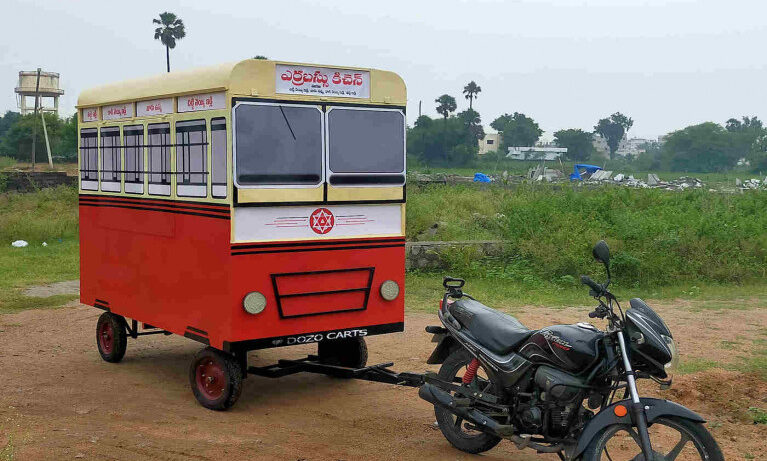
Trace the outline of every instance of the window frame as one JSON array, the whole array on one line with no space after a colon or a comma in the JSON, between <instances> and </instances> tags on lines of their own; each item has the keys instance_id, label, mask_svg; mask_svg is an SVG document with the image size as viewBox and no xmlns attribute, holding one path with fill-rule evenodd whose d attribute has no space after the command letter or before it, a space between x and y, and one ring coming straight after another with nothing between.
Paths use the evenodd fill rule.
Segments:
<instances>
[{"instance_id":1,"label":"window frame","mask_svg":"<svg viewBox=\"0 0 767 461\"><path fill-rule=\"evenodd\" d=\"M174 121L174 141L175 152L174 173L176 179L175 184L175 194L177 197L196 198L208 198L208 190L210 170L209 172L210 158L210 141L208 137L209 124L210 118L196 118L194 119L183 119ZM202 140L200 144L192 145L191 140L188 144L183 142L178 142L179 134L187 131L183 129L185 125L194 126L195 123L203 129L195 130L187 130L190 132L197 132L202 133ZM194 147L201 147L203 158L203 171L191 171L192 159L192 154L191 149ZM183 159L184 151L185 147L190 149L189 157L189 167L190 171L188 173L179 168L180 163L185 163ZM203 181L199 183L185 182L182 180L186 176L190 178L194 175L202 175ZM179 132L179 124L182 124L182 130Z\"/></svg>"},{"instance_id":2,"label":"window frame","mask_svg":"<svg viewBox=\"0 0 767 461\"><path fill-rule=\"evenodd\" d=\"M122 159L123 155L122 136L122 125L104 125L99 128L99 134L98 138L99 144L99 191L103 192L118 193L122 193ZM107 157L107 149L109 150L112 163L112 167L109 171L104 168L104 161ZM104 138L112 138L112 145L108 146L103 145ZM104 136L104 130L108 130L108 134L116 131L117 135ZM112 177L117 176L117 180L111 179L105 179L105 175L110 174L110 172ZM114 149L118 149L116 157L118 165L114 165L115 156Z\"/></svg>"},{"instance_id":3,"label":"window frame","mask_svg":"<svg viewBox=\"0 0 767 461\"><path fill-rule=\"evenodd\" d=\"M173 196L174 157L173 146L173 132L174 124L169 120L146 124L146 141L147 153L145 171L147 178L147 194L156 196L169 197ZM158 147L162 149L167 149L168 159L168 169L155 172L152 168L152 147ZM167 125L167 133L156 133L167 135L167 143L163 143L158 145L151 144L151 136L150 129L157 128L162 125ZM168 182L152 182L152 175L168 176ZM153 192L152 185L156 191L161 186L163 192ZM167 185L167 193L163 193L165 189Z\"/></svg>"},{"instance_id":4,"label":"window frame","mask_svg":"<svg viewBox=\"0 0 767 461\"><path fill-rule=\"evenodd\" d=\"M402 108L383 108L379 107L328 105L325 111L325 146L326 165L325 180L329 186L334 188L355 187L400 187L404 186L406 182L407 158L407 121L405 113ZM330 125L329 116L332 110L380 111L383 112L397 112L403 117L403 164L402 171L394 173L389 172L385 173L376 172L356 173L335 173L331 170L330 163ZM333 174L347 176L389 176L402 175L402 183L372 183L364 184L360 183L354 184L331 184L330 180Z\"/></svg>"},{"instance_id":5,"label":"window frame","mask_svg":"<svg viewBox=\"0 0 767 461\"><path fill-rule=\"evenodd\" d=\"M245 101L237 101L231 110L232 163L231 167L232 173L232 184L239 189L313 189L322 188L326 182L326 170L327 144L325 131L326 117L321 104L292 103L287 101L277 102ZM237 122L236 109L242 105L269 106L281 106L315 108L320 114L320 130L319 134L321 139L321 164L319 174L320 178L317 184L277 184L243 185L239 184L237 172Z\"/></svg>"},{"instance_id":6,"label":"window frame","mask_svg":"<svg viewBox=\"0 0 767 461\"><path fill-rule=\"evenodd\" d=\"M79 166L80 190L93 191L99 191L100 168L99 167L99 131L98 127L81 127L78 134ZM90 160L84 161L87 156L86 151L95 150L95 169L90 168L86 171L83 171L84 163L91 163ZM92 138L96 141L93 146L83 147L83 138L87 139ZM84 137L82 132L87 132L90 136ZM95 175L95 179L90 177L91 173ZM84 187L84 184L88 184L88 187ZM82 176L85 172L85 177Z\"/></svg>"},{"instance_id":7,"label":"window frame","mask_svg":"<svg viewBox=\"0 0 767 461\"><path fill-rule=\"evenodd\" d=\"M145 184L147 179L146 162L146 152L147 132L146 123L139 121L136 123L130 123L123 125L122 129L123 149L123 192L134 195L144 195L146 187ZM138 157L140 165L137 165L135 170L128 170L128 149L138 149ZM138 132L140 132L140 143L132 146L127 146L127 136L139 136ZM133 176L138 175L141 179L134 181L128 179L129 175Z\"/></svg>"},{"instance_id":8,"label":"window frame","mask_svg":"<svg viewBox=\"0 0 767 461\"><path fill-rule=\"evenodd\" d=\"M229 120L223 115L219 116L208 118L208 129L210 133L210 138L208 139L209 147L209 154L210 170L209 174L210 192L210 198L219 199L226 199L228 196L228 176L230 168L228 154ZM215 166L215 161L219 156L223 156L223 183L216 182L215 173L217 170ZM214 132L222 131L224 138L223 152L217 154L217 149L214 149ZM216 193L223 188L223 195ZM223 128L219 128L222 122Z\"/></svg>"}]
</instances>

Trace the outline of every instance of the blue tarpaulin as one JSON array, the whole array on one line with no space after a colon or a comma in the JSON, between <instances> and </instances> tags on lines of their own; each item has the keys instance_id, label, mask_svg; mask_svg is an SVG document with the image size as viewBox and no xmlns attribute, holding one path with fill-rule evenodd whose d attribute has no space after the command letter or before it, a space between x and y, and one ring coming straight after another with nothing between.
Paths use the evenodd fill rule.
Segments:
<instances>
[{"instance_id":1,"label":"blue tarpaulin","mask_svg":"<svg viewBox=\"0 0 767 461\"><path fill-rule=\"evenodd\" d=\"M473 181L475 182L479 182L488 183L492 181L492 179L485 174L483 173L479 172L475 173Z\"/></svg>"},{"instance_id":2,"label":"blue tarpaulin","mask_svg":"<svg viewBox=\"0 0 767 461\"><path fill-rule=\"evenodd\" d=\"M601 167L593 165L583 164L574 164L574 172L569 176L571 181L577 180L579 181L583 179L580 171L581 169L585 170L585 173L592 174L597 171L602 169Z\"/></svg>"}]
</instances>

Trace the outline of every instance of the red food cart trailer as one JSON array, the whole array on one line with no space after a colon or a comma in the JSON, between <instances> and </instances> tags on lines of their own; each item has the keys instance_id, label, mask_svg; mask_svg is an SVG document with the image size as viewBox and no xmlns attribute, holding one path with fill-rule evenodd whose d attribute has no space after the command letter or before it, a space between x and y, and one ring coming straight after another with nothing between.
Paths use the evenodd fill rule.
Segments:
<instances>
[{"instance_id":1,"label":"red food cart trailer","mask_svg":"<svg viewBox=\"0 0 767 461\"><path fill-rule=\"evenodd\" d=\"M313 343L318 343L316 363L360 369L367 361L365 337L404 330L405 128L406 89L400 76L382 70L252 60L106 85L82 92L78 100L81 278L81 302L104 310L97 323L97 346L104 361L119 362L126 352L127 339L150 334L178 334L206 345L191 362L189 376L194 395L204 407L221 410L231 407L239 396L250 350Z\"/></svg>"}]
</instances>

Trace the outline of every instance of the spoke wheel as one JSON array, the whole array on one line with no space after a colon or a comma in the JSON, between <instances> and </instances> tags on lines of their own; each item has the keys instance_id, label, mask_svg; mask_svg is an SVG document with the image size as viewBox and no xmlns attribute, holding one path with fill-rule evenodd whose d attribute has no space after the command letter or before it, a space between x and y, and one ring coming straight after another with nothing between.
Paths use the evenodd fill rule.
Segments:
<instances>
[{"instance_id":1,"label":"spoke wheel","mask_svg":"<svg viewBox=\"0 0 767 461\"><path fill-rule=\"evenodd\" d=\"M111 363L116 363L122 360L125 354L127 347L127 335L125 327L125 319L118 315L106 312L99 317L96 328L96 344L102 359Z\"/></svg>"},{"instance_id":2,"label":"spoke wheel","mask_svg":"<svg viewBox=\"0 0 767 461\"><path fill-rule=\"evenodd\" d=\"M466 421L445 409L435 406L435 415L440 429L444 436L452 445L460 450L470 453L480 453L491 449L502 440L498 437L475 429ZM451 354L445 361L440 369L438 376L445 381L452 381L459 386L473 357L466 350L462 349ZM493 392L493 384L484 369L480 366L473 380L468 386L484 393Z\"/></svg>"},{"instance_id":3,"label":"spoke wheel","mask_svg":"<svg viewBox=\"0 0 767 461\"><path fill-rule=\"evenodd\" d=\"M713 438L703 425L691 421L673 417L657 419L648 429L653 449L653 461L723 461L723 457L719 448ZM646 461L642 452L640 438L635 427L624 425L614 425L607 428L595 438L586 450L585 461Z\"/></svg>"}]
</instances>

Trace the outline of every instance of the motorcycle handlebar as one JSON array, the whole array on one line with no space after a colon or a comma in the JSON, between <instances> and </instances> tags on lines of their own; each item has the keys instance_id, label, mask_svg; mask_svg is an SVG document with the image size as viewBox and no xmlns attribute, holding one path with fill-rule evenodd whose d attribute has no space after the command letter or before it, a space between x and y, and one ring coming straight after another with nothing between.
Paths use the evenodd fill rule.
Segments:
<instances>
[{"instance_id":1,"label":"motorcycle handlebar","mask_svg":"<svg viewBox=\"0 0 767 461\"><path fill-rule=\"evenodd\" d=\"M600 294L604 291L604 288L588 276L584 275L583 274L580 278L581 284L583 284L589 286L595 293Z\"/></svg>"}]
</instances>

